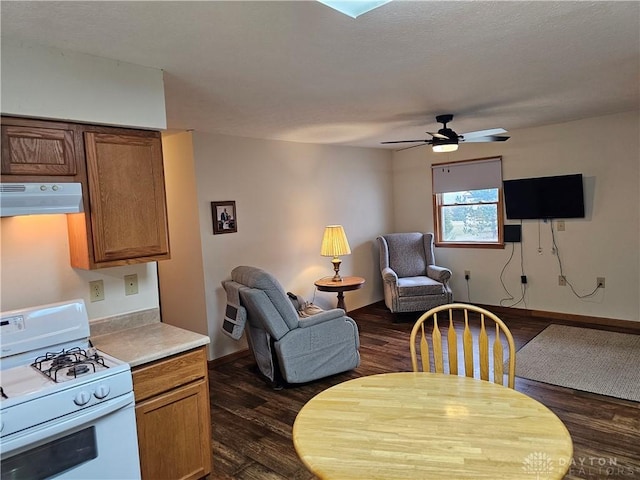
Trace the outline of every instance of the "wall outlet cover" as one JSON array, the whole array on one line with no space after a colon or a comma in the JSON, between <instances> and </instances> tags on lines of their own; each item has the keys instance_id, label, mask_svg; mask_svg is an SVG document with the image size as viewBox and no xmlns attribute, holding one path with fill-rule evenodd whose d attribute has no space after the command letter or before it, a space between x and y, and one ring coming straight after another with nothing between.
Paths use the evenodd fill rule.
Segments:
<instances>
[{"instance_id":1,"label":"wall outlet cover","mask_svg":"<svg viewBox=\"0 0 640 480\"><path fill-rule=\"evenodd\" d=\"M139 293L138 286L138 279L137 274L124 275L125 291L126 296L130 295L134 295Z\"/></svg>"},{"instance_id":2,"label":"wall outlet cover","mask_svg":"<svg viewBox=\"0 0 640 480\"><path fill-rule=\"evenodd\" d=\"M103 280L89 281L89 287L90 291L89 296L90 302L102 301L105 299L104 290L104 284Z\"/></svg>"}]
</instances>

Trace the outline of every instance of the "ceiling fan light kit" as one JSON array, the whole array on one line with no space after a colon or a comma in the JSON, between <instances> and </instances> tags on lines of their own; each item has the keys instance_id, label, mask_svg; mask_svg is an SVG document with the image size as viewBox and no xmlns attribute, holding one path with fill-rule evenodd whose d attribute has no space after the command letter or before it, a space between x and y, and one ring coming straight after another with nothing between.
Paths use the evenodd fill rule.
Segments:
<instances>
[{"instance_id":1,"label":"ceiling fan light kit","mask_svg":"<svg viewBox=\"0 0 640 480\"><path fill-rule=\"evenodd\" d=\"M434 144L432 147L433 152L440 153L452 152L457 150L458 148L458 144L456 143L446 143L442 144Z\"/></svg>"},{"instance_id":2,"label":"ceiling fan light kit","mask_svg":"<svg viewBox=\"0 0 640 480\"><path fill-rule=\"evenodd\" d=\"M452 152L457 150L460 142L473 143L506 141L511 137L498 135L506 133L506 130L499 128L470 132L458 135L455 131L447 127L447 123L453 119L453 114L436 115L436 121L444 125L437 133L425 132L433 137L429 139L407 140L382 142L382 144L407 143L415 143L432 145L433 151L437 153Z\"/></svg>"}]
</instances>

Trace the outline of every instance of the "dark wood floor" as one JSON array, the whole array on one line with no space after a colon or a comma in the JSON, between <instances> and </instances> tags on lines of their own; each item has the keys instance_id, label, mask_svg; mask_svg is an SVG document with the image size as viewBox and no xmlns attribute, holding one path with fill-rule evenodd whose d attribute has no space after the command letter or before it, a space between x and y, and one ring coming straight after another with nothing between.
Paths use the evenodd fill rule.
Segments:
<instances>
[{"instance_id":1,"label":"dark wood floor","mask_svg":"<svg viewBox=\"0 0 640 480\"><path fill-rule=\"evenodd\" d=\"M326 388L349 379L379 373L411 370L408 348L409 332L417 316L407 315L394 319L381 302L349 313L359 325L361 344L361 365L355 370L308 384L274 391L253 372L253 357L245 356L210 369L213 445L213 479L271 479L288 480L317 478L300 463L292 444L291 431L297 413L308 400ZM607 479L640 480L640 403L612 398L517 378L516 389L542 402L559 416L570 432L574 443L573 463L565 479ZM517 350L554 321L501 314L513 334Z\"/></svg>"}]
</instances>

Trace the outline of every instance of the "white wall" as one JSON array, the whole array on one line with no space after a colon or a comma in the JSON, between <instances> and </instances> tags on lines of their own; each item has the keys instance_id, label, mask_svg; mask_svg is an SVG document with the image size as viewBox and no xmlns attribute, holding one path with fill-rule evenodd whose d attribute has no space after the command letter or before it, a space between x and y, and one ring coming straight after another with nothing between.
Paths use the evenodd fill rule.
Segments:
<instances>
[{"instance_id":1,"label":"white wall","mask_svg":"<svg viewBox=\"0 0 640 480\"><path fill-rule=\"evenodd\" d=\"M71 268L70 264L66 216L61 214L1 218L0 225L0 311L81 298L85 300L90 320L118 314L158 307L157 275L155 263L118 267L89 271ZM93 303L89 302L89 281L103 279L105 290L105 300ZM138 274L139 295L124 296L124 275Z\"/></svg>"},{"instance_id":2,"label":"white wall","mask_svg":"<svg viewBox=\"0 0 640 480\"><path fill-rule=\"evenodd\" d=\"M200 231L190 232L200 237L202 247L201 256L204 267L207 324L211 340L210 357L217 358L246 347L245 343L235 342L220 331L226 300L221 284L235 266L248 265L260 267L272 273L287 290L297 293L325 308L333 308L336 302L336 294L314 292L313 280L333 274L330 259L319 255L324 227L329 224L342 224L345 228L353 255L342 257L341 274L362 276L367 280L363 289L345 293L347 308L354 309L381 300L382 292L374 242L376 235L390 230L391 208L391 155L389 151L359 148L325 146L224 136L195 132L193 138ZM236 201L238 233L213 235L211 201ZM165 284L165 272L161 265L160 283ZM171 300L163 295L162 308ZM183 274L182 281L192 281Z\"/></svg>"},{"instance_id":3,"label":"white wall","mask_svg":"<svg viewBox=\"0 0 640 480\"><path fill-rule=\"evenodd\" d=\"M520 298L520 247L523 253L524 271L528 278L528 287L524 303L519 303L518 308L639 321L640 317L640 128L638 111L510 132L511 139L505 143L485 144L463 144L456 153L435 155L428 146L394 153L393 165L395 228L399 231L433 231L433 217L430 166L434 163L503 155L503 179L582 173L585 179L586 218L565 220L566 231L555 233L564 272L579 294L590 293L595 287L596 277L606 277L606 288L585 299L576 298L568 287L558 287L558 259L551 251L552 245L549 224L527 219L523 223L523 243L516 245L515 254L506 271L505 284L516 300ZM463 271L471 269L470 292L472 302L498 306L507 296L500 283L500 273L507 261L512 248L509 244L504 250L453 248L436 248L437 263L452 268L454 296L457 300L468 301ZM542 253L538 253L538 228ZM514 302L502 302L507 306Z\"/></svg>"},{"instance_id":4,"label":"white wall","mask_svg":"<svg viewBox=\"0 0 640 480\"><path fill-rule=\"evenodd\" d=\"M3 37L1 47L1 97L3 114L78 121L82 122L159 129L166 129L163 76L161 70L74 52L27 44Z\"/></svg>"},{"instance_id":5,"label":"white wall","mask_svg":"<svg viewBox=\"0 0 640 480\"><path fill-rule=\"evenodd\" d=\"M166 123L162 71L82 54L28 45L3 38L1 61L1 110L3 114L18 115L157 129L164 128ZM156 263L86 271L70 267L66 218L62 215L4 218L0 219L0 311L78 298L85 299L90 319L95 319L159 306ZM105 288L105 301L90 303L88 281L103 279ZM139 295L124 296L124 275L137 273L139 282Z\"/></svg>"}]
</instances>

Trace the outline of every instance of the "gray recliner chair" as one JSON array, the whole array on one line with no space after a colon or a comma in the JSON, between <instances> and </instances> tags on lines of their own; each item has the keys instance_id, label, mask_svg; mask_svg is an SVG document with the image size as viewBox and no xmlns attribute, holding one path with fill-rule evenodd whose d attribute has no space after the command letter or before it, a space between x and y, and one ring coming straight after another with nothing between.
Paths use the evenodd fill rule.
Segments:
<instances>
[{"instance_id":1,"label":"gray recliner chair","mask_svg":"<svg viewBox=\"0 0 640 480\"><path fill-rule=\"evenodd\" d=\"M380 267L383 281L384 297L385 303L391 312L407 312L426 311L434 307L453 302L453 295L448 283L452 273L449 269L435 265L433 246L433 233L428 233L410 232L412 233L393 233L377 237L379 247Z\"/></svg>"},{"instance_id":2,"label":"gray recliner chair","mask_svg":"<svg viewBox=\"0 0 640 480\"><path fill-rule=\"evenodd\" d=\"M238 298L240 303L230 309L235 312L236 308L246 309L246 323L244 327L249 345L261 374L275 386L281 386L283 381L289 383L304 383L356 368L360 362L358 325L340 309L327 310L306 318L300 318L291 301L277 280L263 269L247 266L238 266L231 273L231 280L222 281L228 300Z\"/></svg>"}]
</instances>

